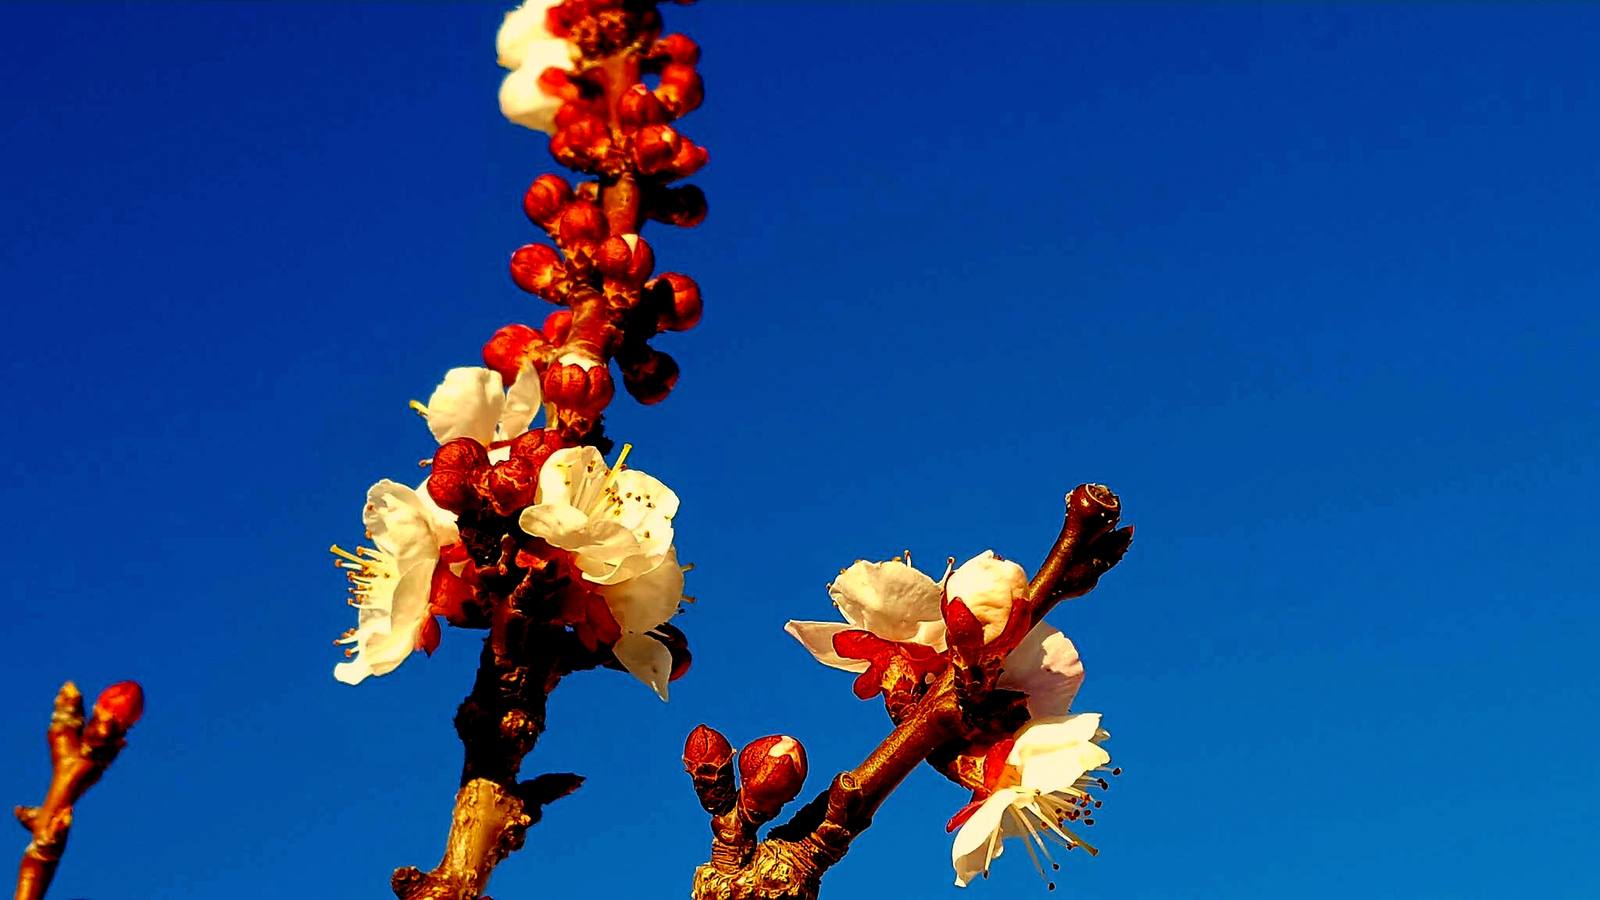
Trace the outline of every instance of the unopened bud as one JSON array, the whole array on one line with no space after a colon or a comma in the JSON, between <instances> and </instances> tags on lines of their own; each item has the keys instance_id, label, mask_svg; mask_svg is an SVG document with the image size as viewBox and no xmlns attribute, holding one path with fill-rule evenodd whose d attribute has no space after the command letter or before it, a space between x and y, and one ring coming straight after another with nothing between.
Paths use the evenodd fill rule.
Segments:
<instances>
[{"instance_id":1,"label":"unopened bud","mask_svg":"<svg viewBox=\"0 0 1600 900\"><path fill-rule=\"evenodd\" d=\"M509 450L511 458L525 460L536 470L540 468L550 455L563 447L562 439L555 430L536 429L525 433L512 440Z\"/></svg>"},{"instance_id":2,"label":"unopened bud","mask_svg":"<svg viewBox=\"0 0 1600 900\"><path fill-rule=\"evenodd\" d=\"M608 230L607 224L601 209L595 204L584 202L575 202L568 205L561 215L558 228L559 238L564 246L571 246L597 243L606 237Z\"/></svg>"},{"instance_id":3,"label":"unopened bud","mask_svg":"<svg viewBox=\"0 0 1600 900\"><path fill-rule=\"evenodd\" d=\"M700 57L700 48L694 40L681 33L674 33L661 36L654 48L655 52L666 57L675 63L691 65L697 63Z\"/></svg>"},{"instance_id":4,"label":"unopened bud","mask_svg":"<svg viewBox=\"0 0 1600 900\"><path fill-rule=\"evenodd\" d=\"M698 770L708 773L732 762L734 750L723 734L704 724L695 727L688 736L683 753L683 759L686 770L693 773Z\"/></svg>"},{"instance_id":5,"label":"unopened bud","mask_svg":"<svg viewBox=\"0 0 1600 900\"><path fill-rule=\"evenodd\" d=\"M777 814L783 805L797 796L803 785L807 770L806 756L803 747L797 739L783 735L774 735L758 739L745 746L739 757L740 782L740 803L747 811L769 818Z\"/></svg>"},{"instance_id":6,"label":"unopened bud","mask_svg":"<svg viewBox=\"0 0 1600 900\"><path fill-rule=\"evenodd\" d=\"M694 185L686 185L653 193L647 212L652 219L681 227L695 227L703 221L707 213L706 197L702 189Z\"/></svg>"},{"instance_id":7,"label":"unopened bud","mask_svg":"<svg viewBox=\"0 0 1600 900\"><path fill-rule=\"evenodd\" d=\"M522 459L512 458L496 464L482 471L478 477L477 488L498 515L509 516L532 504L537 486L537 469Z\"/></svg>"},{"instance_id":8,"label":"unopened bud","mask_svg":"<svg viewBox=\"0 0 1600 900\"><path fill-rule=\"evenodd\" d=\"M959 600L982 627L982 639L986 644L1004 631L1011 617L1013 604L1025 596L1028 588L1028 576L1017 563L994 556L993 551L986 551L963 564L951 574L945 585L945 595L951 602Z\"/></svg>"},{"instance_id":9,"label":"unopened bud","mask_svg":"<svg viewBox=\"0 0 1600 900\"><path fill-rule=\"evenodd\" d=\"M679 366L670 355L652 348L644 348L643 352L624 360L618 357L625 390L639 402L646 405L658 403L665 399L677 382L680 372Z\"/></svg>"},{"instance_id":10,"label":"unopened bud","mask_svg":"<svg viewBox=\"0 0 1600 900\"><path fill-rule=\"evenodd\" d=\"M607 238L596 251L595 263L604 276L627 285L640 285L652 273L654 266L654 255L650 245L636 234L626 234Z\"/></svg>"},{"instance_id":11,"label":"unopened bud","mask_svg":"<svg viewBox=\"0 0 1600 900\"><path fill-rule=\"evenodd\" d=\"M619 123L625 128L632 129L647 125L662 124L668 120L669 114L667 109L650 89L641 84L634 84L618 101L617 111Z\"/></svg>"},{"instance_id":12,"label":"unopened bud","mask_svg":"<svg viewBox=\"0 0 1600 900\"><path fill-rule=\"evenodd\" d=\"M436 470L427 478L426 487L429 497L441 508L459 515L479 505L475 485L477 481L476 473L456 470Z\"/></svg>"},{"instance_id":13,"label":"unopened bud","mask_svg":"<svg viewBox=\"0 0 1600 900\"><path fill-rule=\"evenodd\" d=\"M682 116L699 107L704 99L703 79L693 66L674 63L664 67L660 77L660 83L655 93L661 104L675 116Z\"/></svg>"},{"instance_id":14,"label":"unopened bud","mask_svg":"<svg viewBox=\"0 0 1600 900\"><path fill-rule=\"evenodd\" d=\"M111 685L104 689L95 701L93 712L94 718L112 721L124 731L132 727L142 715L144 704L144 695L141 687L136 681L123 681Z\"/></svg>"},{"instance_id":15,"label":"unopened bud","mask_svg":"<svg viewBox=\"0 0 1600 900\"><path fill-rule=\"evenodd\" d=\"M565 342L569 334L573 317L572 311L568 309L559 309L550 313L543 322L540 329L550 343L561 344Z\"/></svg>"},{"instance_id":16,"label":"unopened bud","mask_svg":"<svg viewBox=\"0 0 1600 900\"><path fill-rule=\"evenodd\" d=\"M708 151L704 147L685 139L680 144L672 158L663 168L677 177L685 177L694 174L707 164L709 157Z\"/></svg>"},{"instance_id":17,"label":"unopened bud","mask_svg":"<svg viewBox=\"0 0 1600 900\"><path fill-rule=\"evenodd\" d=\"M540 331L524 324L511 324L498 329L483 347L482 355L486 366L500 374L505 387L512 385L529 361L533 352L545 346L548 342Z\"/></svg>"},{"instance_id":18,"label":"unopened bud","mask_svg":"<svg viewBox=\"0 0 1600 900\"><path fill-rule=\"evenodd\" d=\"M567 278L566 267L555 248L541 244L528 244L515 251L511 259L510 270L513 281L523 290L546 299L554 299L557 295L556 287Z\"/></svg>"},{"instance_id":19,"label":"unopened bud","mask_svg":"<svg viewBox=\"0 0 1600 900\"><path fill-rule=\"evenodd\" d=\"M675 130L666 125L650 125L642 128L637 132L634 143L635 159L641 171L648 174L660 171L671 163L683 147L685 143Z\"/></svg>"},{"instance_id":20,"label":"unopened bud","mask_svg":"<svg viewBox=\"0 0 1600 900\"><path fill-rule=\"evenodd\" d=\"M553 174L545 173L535 179L523 197L523 210L531 222L541 226L551 221L572 198L571 187L565 179Z\"/></svg>"},{"instance_id":21,"label":"unopened bud","mask_svg":"<svg viewBox=\"0 0 1600 900\"><path fill-rule=\"evenodd\" d=\"M608 368L602 365L593 365L587 368L579 364L552 364L546 371L543 383L545 400L559 407L592 416L602 410L614 396L614 386Z\"/></svg>"},{"instance_id":22,"label":"unopened bud","mask_svg":"<svg viewBox=\"0 0 1600 900\"><path fill-rule=\"evenodd\" d=\"M659 326L662 330L687 331L699 323L702 313L702 303L700 290L697 283L689 276L679 273L665 273L647 286L657 307Z\"/></svg>"},{"instance_id":23,"label":"unopened bud","mask_svg":"<svg viewBox=\"0 0 1600 900\"><path fill-rule=\"evenodd\" d=\"M488 455L485 447L473 438L461 437L446 442L440 446L433 457L432 470L435 473L443 471L457 471L473 473L489 465Z\"/></svg>"}]
</instances>

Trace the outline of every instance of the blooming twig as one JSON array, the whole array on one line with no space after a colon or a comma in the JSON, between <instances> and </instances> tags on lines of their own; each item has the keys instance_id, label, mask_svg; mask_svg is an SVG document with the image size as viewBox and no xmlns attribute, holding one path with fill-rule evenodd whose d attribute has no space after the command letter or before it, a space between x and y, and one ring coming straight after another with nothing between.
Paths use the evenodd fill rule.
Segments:
<instances>
[{"instance_id":1,"label":"blooming twig","mask_svg":"<svg viewBox=\"0 0 1600 900\"><path fill-rule=\"evenodd\" d=\"M42 803L36 807L15 807L15 816L32 837L20 863L15 900L40 900L46 893L65 850L73 820L75 804L98 779L123 748L126 733L142 714L143 692L137 682L115 683L100 694L86 723L84 715L83 696L70 680L59 689L47 733L52 763L52 777Z\"/></svg>"},{"instance_id":2,"label":"blooming twig","mask_svg":"<svg viewBox=\"0 0 1600 900\"><path fill-rule=\"evenodd\" d=\"M797 794L805 774L803 752L789 757L795 764L762 770L741 765L742 785L735 787L731 746L720 734L703 725L691 733L684 760L703 806L711 814L713 839L710 860L695 871L692 895L697 900L815 900L823 874L846 854L852 841L870 825L875 811L915 767L926 760L956 782L975 788L983 786L982 760L971 766L973 752L1015 727L1015 694L1005 689L997 661L980 650L963 663L958 645L981 638L981 631L970 631L971 639L958 635L960 615L945 611L952 661L935 674L902 679L895 668L905 663L892 657L880 670L888 708L897 724L859 766L835 776L830 787L759 841L756 830L778 811L771 803L752 804L748 797L752 787L770 797L774 779L783 785L783 802ZM1131 541L1133 528L1116 528L1121 508L1117 496L1102 485L1081 485L1068 495L1065 520L1057 541L1015 605L1022 623L1030 632L1059 600L1084 595L1121 559ZM835 635L834 647L848 649ZM865 672L880 668L875 660Z\"/></svg>"},{"instance_id":3,"label":"blooming twig","mask_svg":"<svg viewBox=\"0 0 1600 900\"><path fill-rule=\"evenodd\" d=\"M377 548L335 553L352 577L359 624L343 640L357 657L336 674L351 682L390 671L416 647L430 652L441 638L436 616L457 627L488 629L474 686L454 717L465 759L445 853L433 871L398 868L390 885L401 900L480 898L495 866L519 846L544 805L576 789L583 779L566 773L518 781L521 763L544 729L547 696L567 673L604 666L627 670L666 698L667 684L688 668L687 640L668 622L685 597L671 528L678 498L657 480L601 456L612 448L601 418L615 393L611 364L616 363L624 388L642 404L661 402L677 382L678 364L648 343L662 331L686 331L699 321L702 300L696 282L679 272L653 276L654 252L638 234L647 220L692 227L706 215L700 189L672 184L706 164L707 152L669 124L701 104L696 44L683 35L663 34L654 0L530 0L506 16L496 40L500 64L511 70L500 90L501 109L513 122L550 133L549 151L559 163L590 177L575 184L555 174L540 175L522 197L524 213L552 242L527 244L512 254L510 272L515 285L560 307L537 327L515 323L495 331L483 348L484 369L453 369L427 404L413 404L440 443L424 488L381 483L370 494L365 518ZM545 426L530 428L541 405Z\"/></svg>"}]
</instances>

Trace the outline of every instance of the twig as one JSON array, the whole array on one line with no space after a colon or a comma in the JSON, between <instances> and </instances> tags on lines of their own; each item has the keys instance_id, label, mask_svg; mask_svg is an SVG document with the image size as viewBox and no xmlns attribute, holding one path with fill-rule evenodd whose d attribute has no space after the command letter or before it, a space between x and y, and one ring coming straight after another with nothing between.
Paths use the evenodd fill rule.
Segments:
<instances>
[{"instance_id":1,"label":"twig","mask_svg":"<svg viewBox=\"0 0 1600 900\"><path fill-rule=\"evenodd\" d=\"M91 718L85 724L83 696L70 680L58 690L47 734L52 763L52 777L42 803L36 807L17 806L13 813L32 836L20 862L15 900L39 900L45 896L66 847L77 801L100 777L125 745L125 734L143 712L143 691L136 682L121 682L106 689L96 701Z\"/></svg>"},{"instance_id":2,"label":"twig","mask_svg":"<svg viewBox=\"0 0 1600 900\"><path fill-rule=\"evenodd\" d=\"M846 854L852 841L870 826L875 811L917 766L943 748L975 737L976 725L961 704L954 665L944 671L859 766L837 775L828 789L758 843L755 822L749 821L736 801L724 810L712 809L713 846L711 860L696 870L691 895L696 900L816 900L823 874ZM1028 598L1035 624L1060 600L1085 594L1121 559L1132 539L1133 528L1116 529L1120 508L1117 496L1104 486L1085 484L1067 494L1064 527L1029 585ZM706 802L705 784L727 792L733 779L729 769L726 784L696 774L696 790Z\"/></svg>"}]
</instances>

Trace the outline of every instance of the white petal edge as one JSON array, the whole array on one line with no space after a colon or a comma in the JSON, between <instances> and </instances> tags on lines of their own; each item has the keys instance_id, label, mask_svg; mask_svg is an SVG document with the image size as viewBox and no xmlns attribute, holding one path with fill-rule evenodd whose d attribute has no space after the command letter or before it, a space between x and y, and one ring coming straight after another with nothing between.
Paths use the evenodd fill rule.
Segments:
<instances>
[{"instance_id":1,"label":"white petal edge","mask_svg":"<svg viewBox=\"0 0 1600 900\"><path fill-rule=\"evenodd\" d=\"M653 689L663 702L668 699L668 685L672 666L671 653L662 643L642 634L624 634L612 649L620 663L639 680Z\"/></svg>"},{"instance_id":2,"label":"white petal edge","mask_svg":"<svg viewBox=\"0 0 1600 900\"><path fill-rule=\"evenodd\" d=\"M793 637L823 665L855 673L865 672L870 665L869 661L849 659L839 656L833 647L833 637L842 631L857 630L856 626L846 623L791 620L785 626L785 632Z\"/></svg>"}]
</instances>

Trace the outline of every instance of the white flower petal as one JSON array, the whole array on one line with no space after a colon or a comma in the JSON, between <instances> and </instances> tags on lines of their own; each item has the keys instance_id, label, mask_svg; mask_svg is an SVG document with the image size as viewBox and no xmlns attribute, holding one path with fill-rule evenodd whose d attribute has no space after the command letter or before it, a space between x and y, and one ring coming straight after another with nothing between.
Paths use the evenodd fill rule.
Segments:
<instances>
[{"instance_id":1,"label":"white flower petal","mask_svg":"<svg viewBox=\"0 0 1600 900\"><path fill-rule=\"evenodd\" d=\"M528 534L542 538L558 547L581 546L581 537L589 522L587 516L572 507L558 503L546 503L531 506L523 510L519 517L519 525Z\"/></svg>"},{"instance_id":2,"label":"white flower petal","mask_svg":"<svg viewBox=\"0 0 1600 900\"><path fill-rule=\"evenodd\" d=\"M499 66L511 69L517 68L523 64L527 49L536 43L561 40L550 33L546 25L546 13L561 0L529 0L513 10L507 12L496 35L496 47Z\"/></svg>"},{"instance_id":3,"label":"white flower petal","mask_svg":"<svg viewBox=\"0 0 1600 900\"><path fill-rule=\"evenodd\" d=\"M441 547L459 542L460 538L456 515L438 506L426 489L429 481L425 478L415 489L415 493L424 512L429 518L436 544Z\"/></svg>"},{"instance_id":4,"label":"white flower petal","mask_svg":"<svg viewBox=\"0 0 1600 900\"><path fill-rule=\"evenodd\" d=\"M872 562L862 560L853 564L829 585L829 594L848 622L890 641L906 641L918 635L920 623L941 619L940 606L941 593L937 584L925 574L899 560Z\"/></svg>"},{"instance_id":5,"label":"white flower petal","mask_svg":"<svg viewBox=\"0 0 1600 900\"><path fill-rule=\"evenodd\" d=\"M997 791L987 798L957 832L952 845L952 860L956 875L955 885L964 887L987 869L991 861L1003 853L1003 844L995 836L1001 828L1002 818L1016 797L1016 790L1005 788Z\"/></svg>"},{"instance_id":6,"label":"white flower petal","mask_svg":"<svg viewBox=\"0 0 1600 900\"><path fill-rule=\"evenodd\" d=\"M538 504L560 504L584 511L600 493L600 488L610 471L599 451L590 445L557 450L550 456L540 470L537 500Z\"/></svg>"},{"instance_id":7,"label":"white flower petal","mask_svg":"<svg viewBox=\"0 0 1600 900\"><path fill-rule=\"evenodd\" d=\"M509 121L537 131L554 134L554 118L561 105L560 100L545 93L539 85L539 76L547 66L526 65L509 73L502 82L499 92L499 102L502 113Z\"/></svg>"},{"instance_id":8,"label":"white flower petal","mask_svg":"<svg viewBox=\"0 0 1600 900\"><path fill-rule=\"evenodd\" d=\"M528 431L542 404L542 392L537 371L529 367L523 369L506 393L503 407L496 430L496 441L508 441Z\"/></svg>"},{"instance_id":9,"label":"white flower petal","mask_svg":"<svg viewBox=\"0 0 1600 900\"><path fill-rule=\"evenodd\" d=\"M857 673L866 671L870 664L867 660L848 659L838 655L833 647L833 637L842 631L854 630L855 626L845 623L791 620L785 625L785 631L793 637L822 664L835 668Z\"/></svg>"},{"instance_id":10,"label":"white flower petal","mask_svg":"<svg viewBox=\"0 0 1600 900\"><path fill-rule=\"evenodd\" d=\"M996 557L993 551L986 551L959 566L950 576L945 587L946 594L953 599L960 599L983 625L985 642L992 641L1007 625L1014 601L1025 595L1028 585L1028 577L1022 567L1014 562Z\"/></svg>"},{"instance_id":11,"label":"white flower petal","mask_svg":"<svg viewBox=\"0 0 1600 900\"><path fill-rule=\"evenodd\" d=\"M1040 621L1007 657L998 684L999 688L1026 693L1030 716L1036 719L1065 716L1084 679L1084 667L1073 643L1057 629Z\"/></svg>"},{"instance_id":12,"label":"white flower petal","mask_svg":"<svg viewBox=\"0 0 1600 900\"><path fill-rule=\"evenodd\" d=\"M1086 773L1109 762L1111 757L1102 747L1089 741L1034 755L1020 768L1021 783L1024 788L1050 793L1063 792L1070 788Z\"/></svg>"},{"instance_id":13,"label":"white flower petal","mask_svg":"<svg viewBox=\"0 0 1600 900\"><path fill-rule=\"evenodd\" d=\"M613 646L613 651L620 663L632 674L641 681L652 688L663 701L668 700L668 684L672 667L671 653L662 643L642 634L626 634Z\"/></svg>"},{"instance_id":14,"label":"white flower petal","mask_svg":"<svg viewBox=\"0 0 1600 900\"><path fill-rule=\"evenodd\" d=\"M430 431L441 444L458 437L470 437L487 447L494 440L496 423L505 404L505 397L499 373L483 367L458 367L448 371L427 402L427 421Z\"/></svg>"},{"instance_id":15,"label":"white flower petal","mask_svg":"<svg viewBox=\"0 0 1600 900\"><path fill-rule=\"evenodd\" d=\"M433 566L425 562L413 566L401 577L392 596L392 606L382 618L387 620L387 628L369 620L361 626L368 631L356 635L357 652L355 658L334 666L334 677L342 683L357 684L369 676L386 674L396 669L415 648L417 637L428 615ZM364 611L370 616L377 611Z\"/></svg>"},{"instance_id":16,"label":"white flower petal","mask_svg":"<svg viewBox=\"0 0 1600 900\"><path fill-rule=\"evenodd\" d=\"M1101 717L1099 713L1084 713L1062 717L1033 720L1018 733L1016 741L1007 761L1014 765L1023 765L1029 757L1090 741L1098 730Z\"/></svg>"},{"instance_id":17,"label":"white flower petal","mask_svg":"<svg viewBox=\"0 0 1600 900\"><path fill-rule=\"evenodd\" d=\"M677 612L683 596L684 576L674 551L669 551L665 558L650 571L600 589L616 621L625 633L639 634L653 629L666 622Z\"/></svg>"},{"instance_id":18,"label":"white flower petal","mask_svg":"<svg viewBox=\"0 0 1600 900\"><path fill-rule=\"evenodd\" d=\"M396 558L396 572L403 573L420 560L438 558L439 546L435 533L436 521L413 488L385 479L373 485L369 490L363 512L363 522L378 549Z\"/></svg>"}]
</instances>

